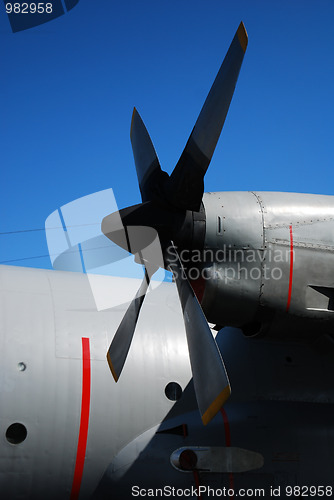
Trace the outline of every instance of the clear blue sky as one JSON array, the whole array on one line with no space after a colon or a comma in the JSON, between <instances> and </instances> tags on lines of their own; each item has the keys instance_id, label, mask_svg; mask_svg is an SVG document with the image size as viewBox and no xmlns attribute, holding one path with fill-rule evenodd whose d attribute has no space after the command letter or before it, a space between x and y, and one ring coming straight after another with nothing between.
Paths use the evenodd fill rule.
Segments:
<instances>
[{"instance_id":1,"label":"clear blue sky","mask_svg":"<svg viewBox=\"0 0 334 500\"><path fill-rule=\"evenodd\" d=\"M136 203L140 200L129 135L133 105L138 108L152 137L163 169L170 173L182 151L213 80L241 20L245 23L249 38L249 44L224 129L205 180L205 191L260 190L308 192L333 194L334 141L333 113L334 109L333 85L334 75L333 34L334 4L333 0L246 0L242 1L208 0L130 1L80 0L79 4L65 15L39 27L13 34L2 4L0 13L1 61L1 164L0 233L42 228L48 215L59 207L76 199L103 189L113 188L119 208ZM31 258L48 254L44 231L0 234L0 261L35 267L50 267L49 257Z\"/></svg>"}]
</instances>

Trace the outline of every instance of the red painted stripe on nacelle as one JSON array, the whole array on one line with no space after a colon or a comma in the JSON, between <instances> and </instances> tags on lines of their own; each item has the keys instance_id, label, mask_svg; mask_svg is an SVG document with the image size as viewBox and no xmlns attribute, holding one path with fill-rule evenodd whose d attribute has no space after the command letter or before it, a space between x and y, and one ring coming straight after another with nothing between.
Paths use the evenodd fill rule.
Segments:
<instances>
[{"instance_id":1,"label":"red painted stripe on nacelle","mask_svg":"<svg viewBox=\"0 0 334 500\"><path fill-rule=\"evenodd\" d=\"M286 312L288 312L290 307L292 290L293 272L293 259L294 255L293 246L293 238L292 225L289 226L290 232L290 263L289 280L288 297L286 309Z\"/></svg>"},{"instance_id":2,"label":"red painted stripe on nacelle","mask_svg":"<svg viewBox=\"0 0 334 500\"><path fill-rule=\"evenodd\" d=\"M189 281L197 298L200 304L202 301L205 289L205 280L201 275L198 279L194 280L189 279Z\"/></svg>"}]
</instances>

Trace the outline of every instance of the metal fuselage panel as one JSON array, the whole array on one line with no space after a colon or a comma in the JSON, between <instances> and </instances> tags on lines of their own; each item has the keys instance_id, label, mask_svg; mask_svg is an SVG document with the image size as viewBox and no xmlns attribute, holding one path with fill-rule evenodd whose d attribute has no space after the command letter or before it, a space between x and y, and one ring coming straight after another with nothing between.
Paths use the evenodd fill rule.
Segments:
<instances>
[{"instance_id":1,"label":"metal fuselage panel","mask_svg":"<svg viewBox=\"0 0 334 500\"><path fill-rule=\"evenodd\" d=\"M70 499L77 461L78 439L82 431L80 419L84 390L82 338L89 340L90 388L89 422L83 472L80 487L80 498L131 498L131 487L135 485L151 488L167 485L183 488L196 487L194 472L181 472L171 465L170 459L177 449L203 447L239 448L263 456L263 466L233 476L234 486L238 488L266 487L268 492L272 485L333 485L334 433L332 418L334 399L332 354L328 351L322 354L301 343L268 342L264 339L245 338L238 329L222 329L217 338L232 385L232 395L224 408L208 426L203 427L196 405L192 384L182 316L174 284L161 284L146 297L131 350L118 384L114 383L104 356L109 343L126 307L126 295L130 300L138 286L138 280L97 277L92 282L87 275L18 268L0 267L1 311L1 350L3 357L0 369L1 384L0 429L2 441L0 452L0 487L5 499ZM231 487L231 473L199 473L200 484L218 488ZM5 438L7 428L16 421L26 426L28 434L21 444L10 444ZM183 396L176 403L165 398L165 386L173 380L183 388Z\"/></svg>"},{"instance_id":2,"label":"metal fuselage panel","mask_svg":"<svg viewBox=\"0 0 334 500\"><path fill-rule=\"evenodd\" d=\"M264 247L262 209L257 199L252 193L236 192L229 192L225 193L205 193L203 200L206 216L206 231L205 250L207 250L205 266L206 273L205 288L202 304L209 321L219 324L240 326L252 320L257 310L262 281L261 266L261 258ZM251 260L245 258L249 253ZM244 304L241 313L240 304ZM252 279L248 276L252 272Z\"/></svg>"},{"instance_id":3,"label":"metal fuselage panel","mask_svg":"<svg viewBox=\"0 0 334 500\"><path fill-rule=\"evenodd\" d=\"M272 311L303 318L319 319L328 323L333 321L334 263L334 196L287 193L262 192L226 192L221 193L205 193L203 200L207 220L205 249L216 250L216 255L205 263L207 277L202 305L210 321L223 325L244 326L257 319L261 321Z\"/></svg>"},{"instance_id":4,"label":"metal fuselage panel","mask_svg":"<svg viewBox=\"0 0 334 500\"><path fill-rule=\"evenodd\" d=\"M165 387L170 382L177 382L183 390L191 376L182 315L174 284L162 283L146 297L131 350L119 382L115 385L105 357L108 347L128 304L138 286L139 280L105 277L96 277L93 290L88 276L81 274L19 268L2 266L0 270L1 324L0 344L3 357L0 369L1 384L0 429L2 440L0 455L0 489L7 498L57 499L70 498L78 457L78 438L84 436L81 414L84 403L89 414L89 422L83 473L79 481L81 499L90 497L115 454L147 429L159 423L175 404L165 396ZM21 444L7 442L6 431L13 422L23 424L27 430L27 437ZM84 382L83 369L83 338L89 348L88 362L90 371L88 383ZM102 310L97 309L95 297L97 279L100 296L109 297ZM125 301L120 304L122 294Z\"/></svg>"},{"instance_id":5,"label":"metal fuselage panel","mask_svg":"<svg viewBox=\"0 0 334 500\"><path fill-rule=\"evenodd\" d=\"M334 428L332 415L334 407L333 368L333 352L320 353L301 343L272 342L265 339L246 338L238 329L224 328L218 333L216 338L224 358L232 389L232 396L209 425L203 427L198 411L180 411L178 416L169 415L159 426L148 430L126 446L116 455L103 476L94 500L108 500L113 492L116 498L128 500L131 496L132 487L141 488L145 491L163 488L165 485L186 490L197 485L218 490L234 488L237 497L240 488L260 488L262 498L270 498L270 488L280 488L279 498L290 498L288 487L301 486L305 488L323 487L334 488L332 465L334 458ZM237 472L238 463L216 463L214 456L208 461L204 470L198 470L197 477L190 471L177 469L171 465L172 458L180 449L191 450L196 454L199 446L210 452L220 448L223 452L242 450L262 458L259 464L247 459L243 461L244 472ZM183 397L193 389L188 385ZM183 407L182 398L175 406ZM186 426L186 433L178 431Z\"/></svg>"}]
</instances>

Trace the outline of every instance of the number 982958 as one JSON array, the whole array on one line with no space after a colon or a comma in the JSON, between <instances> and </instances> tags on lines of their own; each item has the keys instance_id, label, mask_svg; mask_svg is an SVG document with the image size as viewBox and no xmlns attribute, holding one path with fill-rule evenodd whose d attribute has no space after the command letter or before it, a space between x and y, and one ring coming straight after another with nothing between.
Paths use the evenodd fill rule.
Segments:
<instances>
[{"instance_id":1,"label":"number 982958","mask_svg":"<svg viewBox=\"0 0 334 500\"><path fill-rule=\"evenodd\" d=\"M332 486L300 486L294 485L296 486L286 486L285 491L287 497L328 497L328 496L332 497L333 491Z\"/></svg>"},{"instance_id":2,"label":"number 982958","mask_svg":"<svg viewBox=\"0 0 334 500\"><path fill-rule=\"evenodd\" d=\"M26 2L21 4L17 2L14 3L8 2L5 5L7 15L8 14L31 14L40 13L38 14L48 13L46 14L52 13L52 3L49 2L47 3L42 2L36 3L33 2L29 3Z\"/></svg>"}]
</instances>

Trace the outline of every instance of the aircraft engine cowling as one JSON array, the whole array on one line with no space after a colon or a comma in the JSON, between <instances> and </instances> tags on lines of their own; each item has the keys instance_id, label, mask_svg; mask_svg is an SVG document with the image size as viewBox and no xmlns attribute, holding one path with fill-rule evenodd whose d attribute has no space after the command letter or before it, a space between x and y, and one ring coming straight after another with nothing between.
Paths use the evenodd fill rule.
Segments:
<instances>
[{"instance_id":1,"label":"aircraft engine cowling","mask_svg":"<svg viewBox=\"0 0 334 500\"><path fill-rule=\"evenodd\" d=\"M296 317L300 325L303 317L309 325L319 321L330 330L333 321L334 303L334 198L330 196L286 193L223 192L219 193L206 193L203 198L206 217L206 230L204 246L200 258L194 250L188 260L187 271L195 289L200 290L201 304L209 321L220 326L240 326L248 336L263 332L265 325L271 324L274 317L276 323L279 317L291 323Z\"/></svg>"},{"instance_id":2,"label":"aircraft engine cowling","mask_svg":"<svg viewBox=\"0 0 334 500\"><path fill-rule=\"evenodd\" d=\"M188 267L189 278L198 283L201 282L203 293L201 303L209 321L223 326L230 325L241 327L254 321L259 305L259 299L261 287L261 259L263 244L263 230L261 210L255 196L251 193L205 193L203 200L206 216L206 233L204 246L201 255L197 257L195 249L191 256L194 263L194 268ZM252 256L253 263L245 259L247 253ZM196 260L201 262L196 271ZM251 274L252 278L248 279Z\"/></svg>"}]
</instances>

